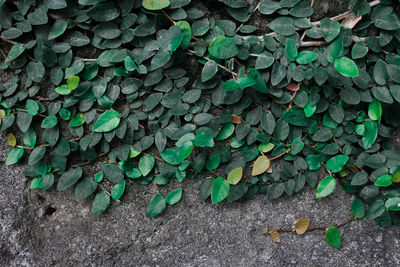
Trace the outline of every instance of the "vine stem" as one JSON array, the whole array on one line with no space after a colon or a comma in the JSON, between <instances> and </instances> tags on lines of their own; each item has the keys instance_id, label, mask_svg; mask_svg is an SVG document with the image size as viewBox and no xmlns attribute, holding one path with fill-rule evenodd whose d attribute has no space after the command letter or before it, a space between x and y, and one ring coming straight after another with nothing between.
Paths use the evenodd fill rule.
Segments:
<instances>
[{"instance_id":1,"label":"vine stem","mask_svg":"<svg viewBox=\"0 0 400 267\"><path fill-rule=\"evenodd\" d=\"M237 73L222 65L218 63L216 63L217 66L221 68L230 73L236 77L239 75ZM187 50L187 54L188 52L189 54L197 56L195 52L196 51L191 50ZM208 61L210 61L212 60L207 57L201 57L204 59Z\"/></svg>"},{"instance_id":2,"label":"vine stem","mask_svg":"<svg viewBox=\"0 0 400 267\"><path fill-rule=\"evenodd\" d=\"M7 39L3 37L0 37L0 41L1 39L2 41L15 45L13 44L17 44L17 42L10 40Z\"/></svg>"},{"instance_id":3,"label":"vine stem","mask_svg":"<svg viewBox=\"0 0 400 267\"><path fill-rule=\"evenodd\" d=\"M358 219L354 216L349 219L339 224L335 225L338 228L340 228ZM308 231L325 231L329 226L327 227L311 227L306 230ZM284 232L292 232L296 230L294 228L290 228L288 229L279 229L273 230L271 231Z\"/></svg>"},{"instance_id":4,"label":"vine stem","mask_svg":"<svg viewBox=\"0 0 400 267\"><path fill-rule=\"evenodd\" d=\"M169 21L175 25L176 25L176 22L168 15L164 9L161 9L161 11L166 17Z\"/></svg>"},{"instance_id":5,"label":"vine stem","mask_svg":"<svg viewBox=\"0 0 400 267\"><path fill-rule=\"evenodd\" d=\"M269 159L271 161L275 160L283 156L289 152L291 150L286 150L286 151L276 156Z\"/></svg>"},{"instance_id":6,"label":"vine stem","mask_svg":"<svg viewBox=\"0 0 400 267\"><path fill-rule=\"evenodd\" d=\"M248 19L258 10L261 3L261 0L260 0L258 4L253 11L248 17ZM236 30L236 34L244 25L244 23L242 23Z\"/></svg>"},{"instance_id":7,"label":"vine stem","mask_svg":"<svg viewBox=\"0 0 400 267\"><path fill-rule=\"evenodd\" d=\"M353 12L349 11L346 11L346 12L330 18L331 21L339 21L344 19ZM261 36L258 36L256 37L262 41L263 41L263 37L266 36L274 37L278 35L276 32L272 32ZM368 4L372 7L377 5L380 4L381 1L380 0L376 0L371 2ZM310 42L301 42L304 43L304 46L314 46L318 43ZM321 19L320 21L312 22L311 23L312 26L316 27L321 25ZM244 39L247 39L251 37L252 36L240 36ZM303 29L297 28L296 27L296 31L299 31ZM303 46L302 43L301 46Z\"/></svg>"}]
</instances>

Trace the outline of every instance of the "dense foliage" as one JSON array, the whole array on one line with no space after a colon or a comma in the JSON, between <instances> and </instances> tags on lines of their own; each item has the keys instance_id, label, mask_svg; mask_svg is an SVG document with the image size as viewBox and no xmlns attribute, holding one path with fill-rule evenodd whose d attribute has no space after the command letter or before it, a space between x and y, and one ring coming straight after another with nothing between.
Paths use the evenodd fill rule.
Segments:
<instances>
[{"instance_id":1,"label":"dense foliage","mask_svg":"<svg viewBox=\"0 0 400 267\"><path fill-rule=\"evenodd\" d=\"M263 192L269 200L299 192L305 185L316 186L316 198L323 198L331 194L339 184L347 192L357 195L351 207L355 217L370 219L383 226L389 226L399 221L400 199L400 154L389 140L400 123L398 104L400 100L400 21L391 1L350 0L349 11L336 17L314 22L310 20L313 10L309 2L298 0L261 0L257 6L249 6L245 0L220 0L212 5L223 6L220 19L208 17L189 0L124 0L118 1L96 0L30 0L10 1L0 0L0 28L4 60L0 68L14 74L12 79L0 84L1 131L10 131L9 144L15 148L7 152L6 165L13 165L26 157L28 166L24 174L32 178L31 189L47 190L55 184L59 192L75 185L75 199L84 199L94 194L92 213L98 215L105 211L113 200L120 201L128 180L143 184L165 185L171 180L207 176L198 190L202 202L211 196L212 203L237 201ZM182 198L182 189L175 189L166 196L157 194L149 201L147 216L155 217ZM327 240L333 247L340 247L340 231L333 225L326 232ZM102 160L97 174L90 178L83 167ZM260 29L250 23L255 13L266 23ZM192 57L203 65L201 73L196 73ZM326 177L317 181L323 169Z\"/></svg>"}]
</instances>

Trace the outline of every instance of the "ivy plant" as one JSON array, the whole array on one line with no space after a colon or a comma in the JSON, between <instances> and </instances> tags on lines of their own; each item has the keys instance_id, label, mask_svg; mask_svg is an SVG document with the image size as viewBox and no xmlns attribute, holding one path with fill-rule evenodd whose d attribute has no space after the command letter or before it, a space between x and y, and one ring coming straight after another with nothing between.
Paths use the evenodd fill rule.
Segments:
<instances>
[{"instance_id":1,"label":"ivy plant","mask_svg":"<svg viewBox=\"0 0 400 267\"><path fill-rule=\"evenodd\" d=\"M329 197L339 185L344 191L357 196L350 207L355 218L365 218L385 227L400 223L400 153L390 140L399 125L400 79L400 24L397 1L383 0L349 0L349 12L317 21L310 21L314 11L309 1L295 0L260 0L256 6L249 5L245 0L220 0L212 2L221 14L221 19L209 17L190 0L44 1L0 1L0 37L3 45L1 69L13 75L0 85L0 130L8 133L10 148L6 153L5 165L12 165L24 160L28 165L24 174L31 179L31 188L46 191L53 187L60 191L73 188L77 201L92 197L92 215L98 215L123 198L125 188L134 183L161 186L173 181L204 177L198 190L200 202L211 198L212 204L248 199L258 193L263 194L270 200L285 195L292 196L307 186L316 187L316 198ZM158 192L148 201L147 217L155 217L182 199L182 188L177 188L165 196ZM334 247L341 247L339 225L326 228L326 241ZM251 24L253 13L258 13L266 26L259 28ZM300 234L306 231L310 222L306 219L296 224L295 231ZM101 162L96 173L89 172L86 166ZM274 241L279 240L279 231L266 231Z\"/></svg>"}]
</instances>

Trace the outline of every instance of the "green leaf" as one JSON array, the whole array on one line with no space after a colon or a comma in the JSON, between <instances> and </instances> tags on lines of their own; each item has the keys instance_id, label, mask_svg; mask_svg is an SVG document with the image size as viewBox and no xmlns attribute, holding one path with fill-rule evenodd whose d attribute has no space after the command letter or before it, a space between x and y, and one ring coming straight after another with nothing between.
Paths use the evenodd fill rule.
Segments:
<instances>
[{"instance_id":1,"label":"green leaf","mask_svg":"<svg viewBox=\"0 0 400 267\"><path fill-rule=\"evenodd\" d=\"M335 59L334 66L335 70L341 74L346 77L355 77L359 76L359 71L357 66L354 61L346 57L342 57L336 60Z\"/></svg>"},{"instance_id":2,"label":"green leaf","mask_svg":"<svg viewBox=\"0 0 400 267\"><path fill-rule=\"evenodd\" d=\"M353 59L357 59L362 58L368 53L369 49L367 45L366 46L366 42L362 40L363 41L360 41L356 42L352 49L351 55Z\"/></svg>"},{"instance_id":3,"label":"green leaf","mask_svg":"<svg viewBox=\"0 0 400 267\"><path fill-rule=\"evenodd\" d=\"M26 102L26 108L28 113L33 116L37 115L39 110L39 104L35 101L31 99L28 99Z\"/></svg>"},{"instance_id":4,"label":"green leaf","mask_svg":"<svg viewBox=\"0 0 400 267\"><path fill-rule=\"evenodd\" d=\"M377 199L371 204L369 206L366 214L365 217L367 220L371 220L376 218L380 216L385 212L385 208L384 201L383 199Z\"/></svg>"},{"instance_id":5,"label":"green leaf","mask_svg":"<svg viewBox=\"0 0 400 267\"><path fill-rule=\"evenodd\" d=\"M163 212L165 210L166 206L166 201L164 197L160 194L157 194L153 196L148 205L147 212L147 217L153 217L157 216Z\"/></svg>"},{"instance_id":6,"label":"green leaf","mask_svg":"<svg viewBox=\"0 0 400 267\"><path fill-rule=\"evenodd\" d=\"M370 119L376 121L381 119L382 115L382 106L380 102L380 101L375 98L374 98L372 102L369 105L368 111L368 115Z\"/></svg>"},{"instance_id":7,"label":"green leaf","mask_svg":"<svg viewBox=\"0 0 400 267\"><path fill-rule=\"evenodd\" d=\"M214 143L215 144L212 136L205 132L198 132L195 137L194 141L194 145L200 147L214 147Z\"/></svg>"},{"instance_id":8,"label":"green leaf","mask_svg":"<svg viewBox=\"0 0 400 267\"><path fill-rule=\"evenodd\" d=\"M286 41L285 49L287 58L291 61L293 61L297 58L298 54L298 50L296 44L296 42L292 39L288 38Z\"/></svg>"},{"instance_id":9,"label":"green leaf","mask_svg":"<svg viewBox=\"0 0 400 267\"><path fill-rule=\"evenodd\" d=\"M184 160L189 157L192 152L194 148L192 141L185 141L178 149L176 155L177 159L177 163L179 164Z\"/></svg>"},{"instance_id":10,"label":"green leaf","mask_svg":"<svg viewBox=\"0 0 400 267\"><path fill-rule=\"evenodd\" d=\"M85 122L85 118L83 113L77 113L70 121L69 123L69 127L77 127L82 126Z\"/></svg>"},{"instance_id":11,"label":"green leaf","mask_svg":"<svg viewBox=\"0 0 400 267\"><path fill-rule=\"evenodd\" d=\"M343 50L343 36L341 36L335 40L331 45L329 45L327 52L327 58L328 62L332 63L342 54Z\"/></svg>"},{"instance_id":12,"label":"green leaf","mask_svg":"<svg viewBox=\"0 0 400 267\"><path fill-rule=\"evenodd\" d=\"M338 155L336 156L331 158L327 161L326 166L327 169L334 173L340 172L349 159L349 157L345 155Z\"/></svg>"},{"instance_id":13,"label":"green leaf","mask_svg":"<svg viewBox=\"0 0 400 267\"><path fill-rule=\"evenodd\" d=\"M241 167L237 168L236 168L229 172L227 179L227 182L232 185L235 185L239 183L242 178L243 174L243 168Z\"/></svg>"},{"instance_id":14,"label":"green leaf","mask_svg":"<svg viewBox=\"0 0 400 267\"><path fill-rule=\"evenodd\" d=\"M394 198L390 198L386 200L385 205L386 209L393 211L400 211L400 197L392 197Z\"/></svg>"},{"instance_id":15,"label":"green leaf","mask_svg":"<svg viewBox=\"0 0 400 267\"><path fill-rule=\"evenodd\" d=\"M87 16L97 21L103 22L110 21L116 18L120 15L120 8L113 2L108 2L110 1L106 2L95 4L93 8L89 9L86 13Z\"/></svg>"},{"instance_id":16,"label":"green leaf","mask_svg":"<svg viewBox=\"0 0 400 267\"><path fill-rule=\"evenodd\" d=\"M110 196L104 191L100 191L102 192L97 193L93 201L92 206L92 214L93 216L97 216L104 212L109 206L111 201L110 198Z\"/></svg>"},{"instance_id":17,"label":"green leaf","mask_svg":"<svg viewBox=\"0 0 400 267\"><path fill-rule=\"evenodd\" d=\"M96 122L95 123L93 129L93 131L102 133L111 131L118 127L118 126L120 122L120 116L118 112L114 110L107 110L107 111L100 115Z\"/></svg>"},{"instance_id":18,"label":"green leaf","mask_svg":"<svg viewBox=\"0 0 400 267\"><path fill-rule=\"evenodd\" d=\"M225 199L228 195L230 190L230 186L228 182L222 177L219 177L215 179L212 185L211 193L212 203L215 204L219 203L220 202Z\"/></svg>"},{"instance_id":19,"label":"green leaf","mask_svg":"<svg viewBox=\"0 0 400 267\"><path fill-rule=\"evenodd\" d=\"M392 183L392 176L388 174L385 174L381 176L373 183L377 186L382 187L387 187L391 185Z\"/></svg>"},{"instance_id":20,"label":"green leaf","mask_svg":"<svg viewBox=\"0 0 400 267\"><path fill-rule=\"evenodd\" d=\"M400 23L398 17L393 14L386 14L381 17L376 19L375 22L375 26L378 28L391 31L400 29Z\"/></svg>"},{"instance_id":21,"label":"green leaf","mask_svg":"<svg viewBox=\"0 0 400 267\"><path fill-rule=\"evenodd\" d=\"M375 142L378 134L378 130L377 123L374 121L367 119L364 124L366 133L364 137L362 139L362 145L365 150L369 149Z\"/></svg>"},{"instance_id":22,"label":"green leaf","mask_svg":"<svg viewBox=\"0 0 400 267\"><path fill-rule=\"evenodd\" d=\"M252 171L252 176L257 176L267 171L270 166L270 160L265 156L261 156L257 158L257 159L254 163Z\"/></svg>"},{"instance_id":23,"label":"green leaf","mask_svg":"<svg viewBox=\"0 0 400 267\"><path fill-rule=\"evenodd\" d=\"M82 174L82 168L80 167L76 167L78 168L72 168L67 171L64 172L59 179L57 186L57 190L60 191L61 191L65 190L73 185L81 178Z\"/></svg>"},{"instance_id":24,"label":"green leaf","mask_svg":"<svg viewBox=\"0 0 400 267\"><path fill-rule=\"evenodd\" d=\"M179 26L181 30L181 33L183 33L183 38L181 44L182 49L187 49L190 45L191 40L192 36L192 31L190 25L187 21L178 21L175 25L175 26Z\"/></svg>"},{"instance_id":25,"label":"green leaf","mask_svg":"<svg viewBox=\"0 0 400 267\"><path fill-rule=\"evenodd\" d=\"M125 186L126 184L125 180L122 180L122 181L118 183L115 185L114 186L111 191L111 198L114 200L119 200L123 194L125 190Z\"/></svg>"},{"instance_id":26,"label":"green leaf","mask_svg":"<svg viewBox=\"0 0 400 267\"><path fill-rule=\"evenodd\" d=\"M32 81L37 82L41 82L44 76L45 72L45 68L42 62L38 62L30 61L27 66L26 69L28 75Z\"/></svg>"},{"instance_id":27,"label":"green leaf","mask_svg":"<svg viewBox=\"0 0 400 267\"><path fill-rule=\"evenodd\" d=\"M210 45L209 47L209 51L210 55L218 59L228 59L236 56L239 52L239 51L232 38L227 37L223 36L217 36Z\"/></svg>"},{"instance_id":28,"label":"green leaf","mask_svg":"<svg viewBox=\"0 0 400 267\"><path fill-rule=\"evenodd\" d=\"M16 148L12 150L11 150L8 155L6 160L6 164L7 166L11 165L16 164L23 155L24 151L24 149L22 148Z\"/></svg>"},{"instance_id":29,"label":"green leaf","mask_svg":"<svg viewBox=\"0 0 400 267\"><path fill-rule=\"evenodd\" d=\"M222 89L222 90L229 91L235 91L239 89L240 88L239 84L234 80L232 79L227 81L223 84Z\"/></svg>"},{"instance_id":30,"label":"green leaf","mask_svg":"<svg viewBox=\"0 0 400 267\"><path fill-rule=\"evenodd\" d=\"M68 24L64 19L60 18L56 20L50 28L48 36L48 40L52 40L60 36L64 33L67 28Z\"/></svg>"},{"instance_id":31,"label":"green leaf","mask_svg":"<svg viewBox=\"0 0 400 267\"><path fill-rule=\"evenodd\" d=\"M149 10L160 10L165 8L169 6L170 5L170 1L168 0L143 0L142 5L145 8Z\"/></svg>"},{"instance_id":32,"label":"green leaf","mask_svg":"<svg viewBox=\"0 0 400 267\"><path fill-rule=\"evenodd\" d=\"M124 66L127 71L133 71L139 68L137 66L135 63L131 58L130 56L126 56L124 60Z\"/></svg>"},{"instance_id":33,"label":"green leaf","mask_svg":"<svg viewBox=\"0 0 400 267\"><path fill-rule=\"evenodd\" d=\"M56 92L61 95L68 95L72 92L68 87L67 85L62 85L56 88L55 89Z\"/></svg>"},{"instance_id":34,"label":"green leaf","mask_svg":"<svg viewBox=\"0 0 400 267\"><path fill-rule=\"evenodd\" d=\"M46 147L36 147L31 153L28 160L28 165L34 165L38 163L44 156L46 151Z\"/></svg>"},{"instance_id":35,"label":"green leaf","mask_svg":"<svg viewBox=\"0 0 400 267\"><path fill-rule=\"evenodd\" d=\"M201 80L203 82L205 82L209 80L214 77L218 70L218 67L215 61L211 60L210 61L206 61L208 62L204 65L203 71L202 69Z\"/></svg>"},{"instance_id":36,"label":"green leaf","mask_svg":"<svg viewBox=\"0 0 400 267\"><path fill-rule=\"evenodd\" d=\"M325 197L331 194L334 190L336 186L336 181L332 176L328 176L323 179L320 182L317 188L316 193L316 197L317 199Z\"/></svg>"},{"instance_id":37,"label":"green leaf","mask_svg":"<svg viewBox=\"0 0 400 267\"><path fill-rule=\"evenodd\" d=\"M215 138L216 141L220 141L224 140L228 138L233 134L235 130L235 126L231 123L226 123L228 124L224 124L218 134Z\"/></svg>"},{"instance_id":38,"label":"green leaf","mask_svg":"<svg viewBox=\"0 0 400 267\"><path fill-rule=\"evenodd\" d=\"M291 152L294 156L295 155L299 153L303 150L304 146L304 142L300 139L302 138L295 138L292 143L291 146Z\"/></svg>"},{"instance_id":39,"label":"green leaf","mask_svg":"<svg viewBox=\"0 0 400 267\"><path fill-rule=\"evenodd\" d=\"M41 128L46 129L51 128L57 125L58 121L56 116L53 114L52 114L48 116L42 121L41 126Z\"/></svg>"},{"instance_id":40,"label":"green leaf","mask_svg":"<svg viewBox=\"0 0 400 267\"><path fill-rule=\"evenodd\" d=\"M312 51L303 51L299 53L296 59L296 62L300 64L308 64L312 62L318 58L318 54Z\"/></svg>"},{"instance_id":41,"label":"green leaf","mask_svg":"<svg viewBox=\"0 0 400 267\"><path fill-rule=\"evenodd\" d=\"M72 76L67 79L67 85L68 89L72 91L74 90L78 87L80 79L79 76Z\"/></svg>"},{"instance_id":42,"label":"green leaf","mask_svg":"<svg viewBox=\"0 0 400 267\"><path fill-rule=\"evenodd\" d=\"M139 165L139 169L143 176L147 176L151 171L154 167L155 161L154 157L152 155L148 154L148 155L143 156L140 158Z\"/></svg>"},{"instance_id":43,"label":"green leaf","mask_svg":"<svg viewBox=\"0 0 400 267\"><path fill-rule=\"evenodd\" d=\"M325 239L327 243L331 246L335 248L340 248L341 246L341 235L339 230L336 226L332 226L328 228L327 227L325 234Z\"/></svg>"},{"instance_id":44,"label":"green leaf","mask_svg":"<svg viewBox=\"0 0 400 267\"><path fill-rule=\"evenodd\" d=\"M293 35L296 31L296 27L295 27L293 19L289 17L283 16L282 16L275 19L271 22L268 25L269 28L277 33L282 35L285 36L289 36Z\"/></svg>"},{"instance_id":45,"label":"green leaf","mask_svg":"<svg viewBox=\"0 0 400 267\"><path fill-rule=\"evenodd\" d=\"M353 215L357 218L363 218L365 214L365 206L361 198L356 197L353 201L351 207Z\"/></svg>"},{"instance_id":46,"label":"green leaf","mask_svg":"<svg viewBox=\"0 0 400 267\"><path fill-rule=\"evenodd\" d=\"M77 185L75 189L75 198L76 200L80 200L84 199L88 197L94 193L97 187L97 183L90 177L84 177Z\"/></svg>"},{"instance_id":47,"label":"green leaf","mask_svg":"<svg viewBox=\"0 0 400 267\"><path fill-rule=\"evenodd\" d=\"M7 58L8 61L12 61L21 55L25 50L26 49L24 44L20 43L15 43L11 48L8 53Z\"/></svg>"},{"instance_id":48,"label":"green leaf","mask_svg":"<svg viewBox=\"0 0 400 267\"><path fill-rule=\"evenodd\" d=\"M172 191L167 195L166 200L167 204L172 205L176 204L177 203L181 200L182 194L182 189L176 189Z\"/></svg>"}]
</instances>

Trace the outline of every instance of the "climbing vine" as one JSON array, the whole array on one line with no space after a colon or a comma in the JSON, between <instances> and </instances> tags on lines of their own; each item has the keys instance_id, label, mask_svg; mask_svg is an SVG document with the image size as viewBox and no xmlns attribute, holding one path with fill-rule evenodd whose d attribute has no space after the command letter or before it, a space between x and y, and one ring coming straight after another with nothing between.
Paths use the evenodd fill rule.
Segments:
<instances>
[{"instance_id":1,"label":"climbing vine","mask_svg":"<svg viewBox=\"0 0 400 267\"><path fill-rule=\"evenodd\" d=\"M185 179L204 177L199 189L199 199L204 201L210 198L213 205L222 201L231 202L249 198L258 193L265 194L269 201L285 194L292 196L307 186L316 187L316 198L328 197L339 185L347 192L356 195L351 207L354 218L337 226L309 228L309 219L298 220L293 229L263 230L275 241L279 241L279 232L292 231L302 234L308 230L326 230L326 241L334 247L341 247L340 227L354 220L364 218L385 227L399 223L400 197L400 154L390 140L400 123L400 54L400 26L397 1L383 0L349 0L349 12L311 22L314 1L288 0L260 0L255 7L244 0L219 0L212 3L220 14L218 18L208 17L190 0L124 0L118 1L96 0L34 0L12 1L0 0L1 70L12 74L12 78L0 84L0 130L7 132L11 149L5 152L5 165L13 165L25 159L28 166L23 174L32 178L30 188L46 191L54 186L59 191L74 187L76 200L81 200L93 196L92 213L98 215L106 211L112 201L119 202L128 183L164 185L175 179L182 183ZM165 196L159 193L149 200L147 217L159 216L169 205L177 204L184 194L179 187ZM86 167L102 161L95 173L90 173ZM259 28L254 23L255 14L265 23Z\"/></svg>"}]
</instances>

